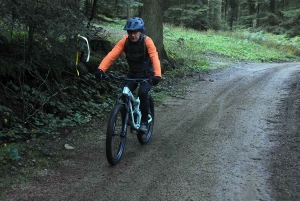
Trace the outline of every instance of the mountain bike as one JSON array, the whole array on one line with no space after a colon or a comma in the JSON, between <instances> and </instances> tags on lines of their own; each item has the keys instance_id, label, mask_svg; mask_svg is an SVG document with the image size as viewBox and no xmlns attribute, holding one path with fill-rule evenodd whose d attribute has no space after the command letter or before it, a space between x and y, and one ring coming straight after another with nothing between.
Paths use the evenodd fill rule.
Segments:
<instances>
[{"instance_id":1,"label":"mountain bike","mask_svg":"<svg viewBox=\"0 0 300 201\"><path fill-rule=\"evenodd\" d=\"M149 82L149 79L135 79L116 76L110 74L107 79L111 81L114 80L119 81L123 83L122 93L117 94L115 105L111 111L107 127L106 138L106 156L107 160L111 165L115 165L119 163L123 154L126 140L127 131L128 127L132 133L136 134L138 141L143 145L148 143L151 137L153 132L154 120L154 103L150 94L149 97L149 102L150 108L148 114L148 131L145 133L139 130L141 124L141 120L140 101L139 97L135 97L128 87L126 83L134 82L139 84L143 82Z\"/></svg>"}]
</instances>

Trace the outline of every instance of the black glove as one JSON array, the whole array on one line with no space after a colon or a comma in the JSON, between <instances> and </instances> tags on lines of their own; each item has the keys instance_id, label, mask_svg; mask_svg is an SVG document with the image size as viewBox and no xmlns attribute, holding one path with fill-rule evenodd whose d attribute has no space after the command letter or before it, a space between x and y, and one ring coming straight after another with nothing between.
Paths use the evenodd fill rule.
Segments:
<instances>
[{"instance_id":1,"label":"black glove","mask_svg":"<svg viewBox=\"0 0 300 201\"><path fill-rule=\"evenodd\" d=\"M156 76L154 78L153 76L152 82L153 86L155 86L160 82L161 78L162 77Z\"/></svg>"},{"instance_id":2,"label":"black glove","mask_svg":"<svg viewBox=\"0 0 300 201\"><path fill-rule=\"evenodd\" d=\"M98 69L97 70L95 73L95 78L100 80L104 78L105 74L102 70Z\"/></svg>"}]
</instances>

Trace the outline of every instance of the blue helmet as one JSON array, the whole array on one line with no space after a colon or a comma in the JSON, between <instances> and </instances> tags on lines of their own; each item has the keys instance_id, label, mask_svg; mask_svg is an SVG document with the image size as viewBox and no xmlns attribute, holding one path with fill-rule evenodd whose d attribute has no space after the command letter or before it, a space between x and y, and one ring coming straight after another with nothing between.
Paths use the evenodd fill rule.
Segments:
<instances>
[{"instance_id":1,"label":"blue helmet","mask_svg":"<svg viewBox=\"0 0 300 201\"><path fill-rule=\"evenodd\" d=\"M143 32L145 29L144 21L141 18L137 17L133 17L135 18L130 18L127 22L124 28L123 29L123 30L132 31L137 30L141 32Z\"/></svg>"}]
</instances>

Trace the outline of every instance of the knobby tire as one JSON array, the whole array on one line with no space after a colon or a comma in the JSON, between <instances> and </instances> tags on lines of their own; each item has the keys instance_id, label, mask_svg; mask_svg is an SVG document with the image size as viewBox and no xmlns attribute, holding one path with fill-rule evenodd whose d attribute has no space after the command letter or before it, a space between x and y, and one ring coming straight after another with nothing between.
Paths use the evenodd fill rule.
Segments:
<instances>
[{"instance_id":1,"label":"knobby tire","mask_svg":"<svg viewBox=\"0 0 300 201\"><path fill-rule=\"evenodd\" d=\"M128 122L125 122L126 110L124 105L120 104L115 106L112 110L110 114L109 121L107 128L106 139L106 153L107 161L112 165L117 165L120 161L124 151L126 139L126 133L125 126Z\"/></svg>"}]
</instances>

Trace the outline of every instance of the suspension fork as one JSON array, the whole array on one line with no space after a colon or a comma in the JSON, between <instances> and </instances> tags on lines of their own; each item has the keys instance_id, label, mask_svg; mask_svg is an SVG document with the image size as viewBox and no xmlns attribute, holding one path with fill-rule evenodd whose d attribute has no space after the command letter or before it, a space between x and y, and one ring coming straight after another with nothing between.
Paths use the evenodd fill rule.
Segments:
<instances>
[{"instance_id":1,"label":"suspension fork","mask_svg":"<svg viewBox=\"0 0 300 201\"><path fill-rule=\"evenodd\" d=\"M130 111L129 106L129 99L128 97L123 95L124 94L117 94L117 96L116 103L114 104L119 104L124 105L125 109L125 115L124 122L122 122L123 124L123 128L124 128L122 133L121 136L124 137L126 136L128 123L129 119L129 115Z\"/></svg>"}]
</instances>

